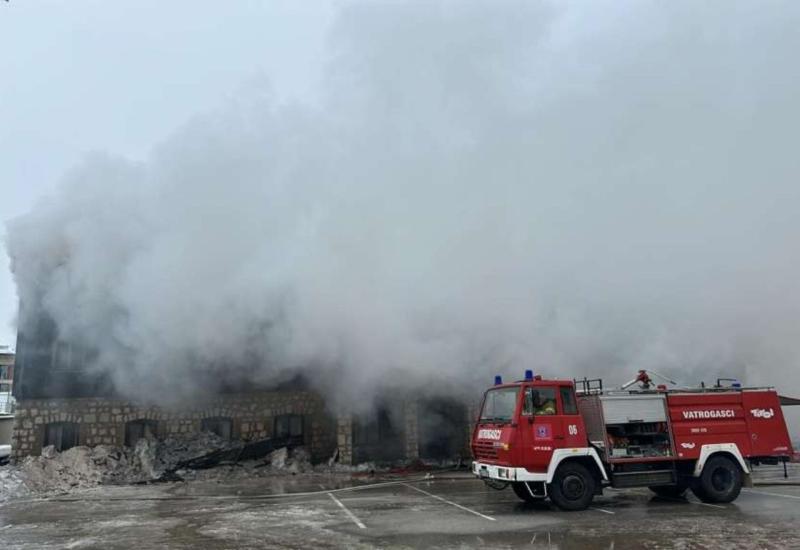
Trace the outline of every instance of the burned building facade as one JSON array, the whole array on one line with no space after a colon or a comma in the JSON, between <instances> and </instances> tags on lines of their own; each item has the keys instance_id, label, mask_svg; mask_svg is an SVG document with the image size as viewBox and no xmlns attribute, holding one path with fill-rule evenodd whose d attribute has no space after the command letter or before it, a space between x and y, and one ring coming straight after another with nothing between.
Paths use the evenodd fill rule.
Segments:
<instances>
[{"instance_id":1,"label":"burned building facade","mask_svg":"<svg viewBox=\"0 0 800 550\"><path fill-rule=\"evenodd\" d=\"M355 413L339 410L301 378L273 387L253 385L222 387L203 398L181 405L149 405L118 393L109 377L88 367L93 358L91 352L75 344L59 340L56 324L42 316L19 332L17 346L17 366L14 372L14 392L16 407L12 439L12 459L19 460L29 455L38 455L46 445L61 450L80 445L91 446L100 445L133 446L140 437L163 438L210 431L225 439L251 441L274 437L288 437L306 447L313 462L322 462L334 457L340 464L355 464L365 462L386 463L402 461L453 461L465 458L469 452L470 407L448 397L410 397L400 392L386 392L368 412Z\"/></svg>"}]
</instances>

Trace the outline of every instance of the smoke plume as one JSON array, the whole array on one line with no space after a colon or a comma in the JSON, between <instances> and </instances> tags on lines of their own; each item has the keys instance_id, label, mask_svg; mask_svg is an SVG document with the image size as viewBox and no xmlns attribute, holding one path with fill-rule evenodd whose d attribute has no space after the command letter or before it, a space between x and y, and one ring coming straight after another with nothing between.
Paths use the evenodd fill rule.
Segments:
<instances>
[{"instance_id":1,"label":"smoke plume","mask_svg":"<svg viewBox=\"0 0 800 550\"><path fill-rule=\"evenodd\" d=\"M519 377L525 367L552 376L609 376L619 383L637 369L655 369L688 384L728 374L751 384L774 384L800 392L800 195L797 132L800 127L799 3L481 3L427 2L355 4L342 8L330 37L330 55L318 104L274 104L268 94L250 89L214 112L198 115L138 161L95 153L67 174L59 191L8 225L8 244L23 309L20 329L39 307L55 319L62 340L83 340L98 352L90 368L110 373L121 392L158 399L191 393L196 374L210 370L233 376L244 371L261 381L281 381L300 371L349 399L381 387L418 384L444 388L489 383L496 372Z\"/></svg>"}]
</instances>

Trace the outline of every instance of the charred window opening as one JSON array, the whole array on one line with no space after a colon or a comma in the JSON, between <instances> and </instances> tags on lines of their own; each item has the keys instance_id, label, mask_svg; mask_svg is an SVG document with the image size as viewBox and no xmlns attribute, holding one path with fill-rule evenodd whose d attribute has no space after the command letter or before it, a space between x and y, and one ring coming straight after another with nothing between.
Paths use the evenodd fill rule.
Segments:
<instances>
[{"instance_id":1,"label":"charred window opening","mask_svg":"<svg viewBox=\"0 0 800 550\"><path fill-rule=\"evenodd\" d=\"M214 417L203 419L201 423L201 431L213 433L223 439L228 440L232 440L232 419L227 417Z\"/></svg>"},{"instance_id":2,"label":"charred window opening","mask_svg":"<svg viewBox=\"0 0 800 550\"><path fill-rule=\"evenodd\" d=\"M274 426L274 436L277 438L289 438L302 440L304 433L304 423L302 415L286 414L288 415L280 415L275 417Z\"/></svg>"},{"instance_id":3,"label":"charred window opening","mask_svg":"<svg viewBox=\"0 0 800 550\"><path fill-rule=\"evenodd\" d=\"M444 398L420 401L418 413L419 447L419 458L437 460L457 460L464 455L467 443L467 415L466 408L463 404Z\"/></svg>"},{"instance_id":4,"label":"charred window opening","mask_svg":"<svg viewBox=\"0 0 800 550\"><path fill-rule=\"evenodd\" d=\"M129 447L135 447L136 443L141 439L157 439L157 420L137 419L126 423L125 428L125 445Z\"/></svg>"},{"instance_id":5,"label":"charred window opening","mask_svg":"<svg viewBox=\"0 0 800 550\"><path fill-rule=\"evenodd\" d=\"M59 340L55 340L52 344L50 357L51 369L56 371L75 372L80 372L84 370L87 364L91 359L91 355L86 347L76 343Z\"/></svg>"},{"instance_id":6,"label":"charred window opening","mask_svg":"<svg viewBox=\"0 0 800 550\"><path fill-rule=\"evenodd\" d=\"M404 458L403 435L395 419L398 415L394 414L387 406L381 406L372 414L361 416L353 420L353 436L354 458L356 462L375 461L392 461Z\"/></svg>"},{"instance_id":7,"label":"charred window opening","mask_svg":"<svg viewBox=\"0 0 800 550\"><path fill-rule=\"evenodd\" d=\"M54 422L46 425L43 446L54 446L57 451L64 451L78 445L79 424L71 422Z\"/></svg>"}]
</instances>

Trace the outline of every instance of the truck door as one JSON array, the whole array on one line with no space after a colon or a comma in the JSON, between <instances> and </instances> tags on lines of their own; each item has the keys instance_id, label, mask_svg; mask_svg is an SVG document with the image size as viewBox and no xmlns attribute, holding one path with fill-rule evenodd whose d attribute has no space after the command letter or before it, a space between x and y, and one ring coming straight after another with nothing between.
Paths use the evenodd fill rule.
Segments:
<instances>
[{"instance_id":1,"label":"truck door","mask_svg":"<svg viewBox=\"0 0 800 550\"><path fill-rule=\"evenodd\" d=\"M743 454L755 456L791 456L793 451L790 438L777 394L773 391L746 391L742 392L742 403L750 437L751 450L749 454L745 448L740 449Z\"/></svg>"},{"instance_id":2,"label":"truck door","mask_svg":"<svg viewBox=\"0 0 800 550\"><path fill-rule=\"evenodd\" d=\"M563 447L562 423L558 415L557 392L555 387L538 386L534 387L529 386L525 388L519 425L521 434L520 438L522 449L522 466L530 471L539 472L545 472L551 460L553 449Z\"/></svg>"},{"instance_id":3,"label":"truck door","mask_svg":"<svg viewBox=\"0 0 800 550\"><path fill-rule=\"evenodd\" d=\"M559 386L558 391L559 395L560 417L560 431L563 436L563 440L558 447L586 447L588 439L582 418L578 411L576 398L574 388L570 386Z\"/></svg>"}]
</instances>

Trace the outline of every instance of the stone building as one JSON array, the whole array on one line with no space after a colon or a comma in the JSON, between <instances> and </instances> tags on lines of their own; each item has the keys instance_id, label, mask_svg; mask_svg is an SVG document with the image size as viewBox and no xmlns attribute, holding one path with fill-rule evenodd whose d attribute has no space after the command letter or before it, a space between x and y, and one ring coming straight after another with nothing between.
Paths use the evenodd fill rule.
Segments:
<instances>
[{"instance_id":1,"label":"stone building","mask_svg":"<svg viewBox=\"0 0 800 550\"><path fill-rule=\"evenodd\" d=\"M13 410L12 388L15 359L15 354L2 346L0 346L0 414L11 414Z\"/></svg>"},{"instance_id":2,"label":"stone building","mask_svg":"<svg viewBox=\"0 0 800 550\"><path fill-rule=\"evenodd\" d=\"M12 443L12 458L18 459L28 455L39 455L43 446L54 445L58 451L78 445L94 446L100 444L133 446L138 438L147 436L160 437L189 434L202 431L211 431L226 439L256 440L274 436L289 436L301 439L315 461L326 460L336 447L335 434L335 422L325 409L325 405L317 394L309 391L256 391L243 394L229 394L221 395L203 404L178 410L153 406L145 406L126 400L109 397L50 398L19 399L17 408Z\"/></svg>"},{"instance_id":3,"label":"stone building","mask_svg":"<svg viewBox=\"0 0 800 550\"><path fill-rule=\"evenodd\" d=\"M273 388L248 384L222 389L199 402L179 407L147 406L119 396L109 379L85 368L90 355L76 346L59 341L54 323L41 319L18 335L14 391L16 407L12 439L12 460L39 454L44 446L51 445L60 451L78 445L134 445L139 437L163 437L209 431L228 439L249 441L276 436L287 436L303 442L314 462L322 462L335 455L340 463L458 460L468 456L469 425L468 408L448 397L409 398L388 390L371 411L356 414L332 411L329 403L300 378Z\"/></svg>"},{"instance_id":4,"label":"stone building","mask_svg":"<svg viewBox=\"0 0 800 550\"><path fill-rule=\"evenodd\" d=\"M13 374L15 359L15 354L7 349L6 347L0 346L0 446L10 445L11 441L14 418L13 416L15 403L12 394ZM6 451L0 451L0 456L4 455Z\"/></svg>"}]
</instances>

